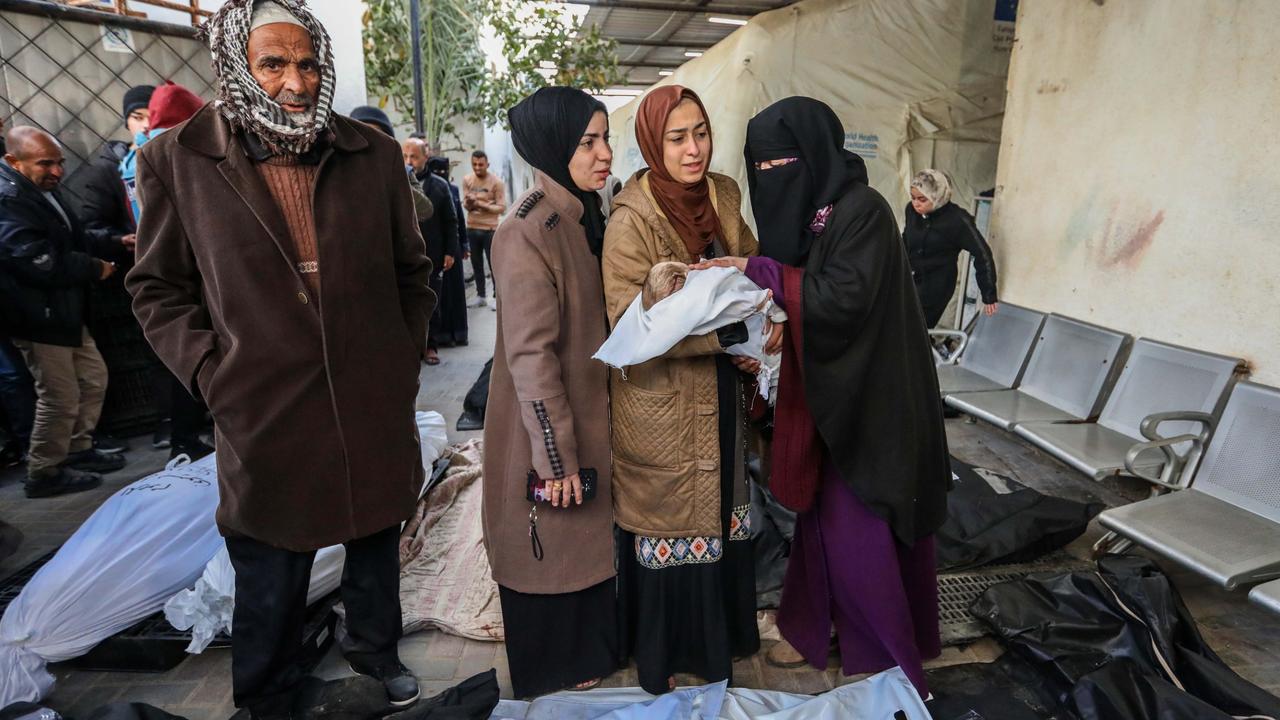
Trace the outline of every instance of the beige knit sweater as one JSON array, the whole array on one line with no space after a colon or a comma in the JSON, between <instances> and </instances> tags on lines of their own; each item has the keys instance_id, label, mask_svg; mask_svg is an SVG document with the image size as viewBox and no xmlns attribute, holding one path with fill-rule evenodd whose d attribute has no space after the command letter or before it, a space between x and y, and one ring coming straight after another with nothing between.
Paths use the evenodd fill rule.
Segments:
<instances>
[{"instance_id":1,"label":"beige knit sweater","mask_svg":"<svg viewBox=\"0 0 1280 720\"><path fill-rule=\"evenodd\" d=\"M320 294L319 260L314 219L312 190L319 169L317 165L302 164L293 156L274 156L256 165L286 222L294 251L294 260L300 273L317 300Z\"/></svg>"}]
</instances>

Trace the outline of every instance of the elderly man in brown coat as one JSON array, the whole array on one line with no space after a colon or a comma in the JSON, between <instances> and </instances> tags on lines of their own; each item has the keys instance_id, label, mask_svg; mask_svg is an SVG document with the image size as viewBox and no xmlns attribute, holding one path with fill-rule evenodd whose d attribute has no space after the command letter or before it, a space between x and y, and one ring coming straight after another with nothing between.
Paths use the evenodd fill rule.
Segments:
<instances>
[{"instance_id":1,"label":"elderly man in brown coat","mask_svg":"<svg viewBox=\"0 0 1280 720\"><path fill-rule=\"evenodd\" d=\"M354 670L381 680L393 705L410 705L418 696L417 682L399 661L398 531L413 510L423 478L414 414L420 359L435 298L427 287L430 270L396 143L377 130L330 112L335 68L328 35L298 0L229 0L205 26L219 83L219 98L186 122L147 144L138 157L141 207L137 264L126 281L150 344L172 371L205 397L214 416L221 502L216 515L237 574L232 673L235 702L256 718L288 716L300 710L306 679L296 665L311 566L316 549L343 542L348 550L341 590L348 630L341 647Z\"/></svg>"}]
</instances>

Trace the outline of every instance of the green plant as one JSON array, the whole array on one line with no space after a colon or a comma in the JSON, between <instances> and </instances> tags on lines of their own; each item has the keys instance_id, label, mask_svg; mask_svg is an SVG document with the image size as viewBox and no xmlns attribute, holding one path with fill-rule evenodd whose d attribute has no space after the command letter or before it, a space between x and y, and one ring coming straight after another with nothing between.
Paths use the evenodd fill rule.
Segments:
<instances>
[{"instance_id":1,"label":"green plant","mask_svg":"<svg viewBox=\"0 0 1280 720\"><path fill-rule=\"evenodd\" d=\"M602 34L597 26L580 27L572 25L556 3L526 3L519 0L489 0L488 19L502 45L502 52L508 66L504 73L490 69L480 87L480 92L474 106L486 123L506 126L506 110L537 89L551 84L575 87L589 91L597 91L624 82L625 78L618 68L616 56L617 42Z\"/></svg>"},{"instance_id":2,"label":"green plant","mask_svg":"<svg viewBox=\"0 0 1280 720\"><path fill-rule=\"evenodd\" d=\"M617 66L615 41L602 35L596 27L576 27L555 4L529 3L518 0L422 0L420 33L423 70L424 131L429 139L457 138L454 122L459 119L506 126L506 110L536 89L551 84L568 85L590 91L620 83L624 79ZM367 86L378 95L381 108L392 102L403 112L413 107L413 84L408 0L368 0L362 26ZM507 69L501 73L486 64L480 48L480 29L488 23L500 42Z\"/></svg>"},{"instance_id":3,"label":"green plant","mask_svg":"<svg viewBox=\"0 0 1280 720\"><path fill-rule=\"evenodd\" d=\"M420 7L424 110L424 131L428 137L437 140L456 135L454 119L474 117L468 100L478 89L484 75L484 60L479 44L479 34L486 0L423 0ZM385 108L392 100L400 111L411 111L413 104L413 83L408 0L369 0L363 20L363 37L367 84L379 97L379 106Z\"/></svg>"}]
</instances>

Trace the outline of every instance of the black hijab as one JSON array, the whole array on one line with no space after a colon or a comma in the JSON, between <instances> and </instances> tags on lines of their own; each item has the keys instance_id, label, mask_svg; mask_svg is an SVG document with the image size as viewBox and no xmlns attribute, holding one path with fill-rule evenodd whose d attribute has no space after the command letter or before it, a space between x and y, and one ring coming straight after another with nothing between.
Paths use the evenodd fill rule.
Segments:
<instances>
[{"instance_id":1,"label":"black hijab","mask_svg":"<svg viewBox=\"0 0 1280 720\"><path fill-rule=\"evenodd\" d=\"M448 181L449 177L450 162L448 158L443 156L434 156L429 159L427 165L427 170L431 173L436 175Z\"/></svg>"},{"instance_id":2,"label":"black hijab","mask_svg":"<svg viewBox=\"0 0 1280 720\"><path fill-rule=\"evenodd\" d=\"M802 265L814 238L808 227L817 210L832 204L846 191L849 183L868 183L866 165L860 157L844 149L844 131L839 119L828 105L812 98L796 96L774 103L750 120L747 127L745 153L749 190L758 230L762 255L792 266ZM756 162L797 157L796 162L762 171L756 169Z\"/></svg>"},{"instance_id":3,"label":"black hijab","mask_svg":"<svg viewBox=\"0 0 1280 720\"><path fill-rule=\"evenodd\" d=\"M605 226L599 194L579 189L572 179L568 166L594 114L607 111L602 102L577 89L565 87L546 87L535 92L507 112L515 150L533 167L539 170L579 199L584 207L581 223L585 231L589 247L596 256L601 256Z\"/></svg>"}]
</instances>

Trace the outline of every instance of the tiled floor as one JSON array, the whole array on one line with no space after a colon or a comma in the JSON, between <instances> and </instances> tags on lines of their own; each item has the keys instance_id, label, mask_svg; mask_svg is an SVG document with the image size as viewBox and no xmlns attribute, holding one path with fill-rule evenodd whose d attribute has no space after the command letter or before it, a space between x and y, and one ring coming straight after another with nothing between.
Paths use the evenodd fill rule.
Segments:
<instances>
[{"instance_id":1,"label":"tiled floor","mask_svg":"<svg viewBox=\"0 0 1280 720\"><path fill-rule=\"evenodd\" d=\"M115 700L146 701L193 720L222 720L232 713L228 651L212 650L188 659L169 673L151 675L78 671L62 665L50 668L58 681L47 703L66 714L81 717L97 705ZM1211 646L1239 673L1270 691L1280 694L1280 619L1248 604L1243 593L1227 593L1184 572L1169 568ZM952 451L963 460L1011 474L1023 482L1051 494L1114 505L1139 499L1144 492L1137 484L1114 481L1094 483L1007 434L983 425L955 419L946 422ZM0 564L0 578L59 545L114 490L162 466L166 455L150 449L147 437L134 441L147 449L130 452L130 467L112 476L101 490L72 497L30 501L21 496L21 473L12 470L0 476L0 515L23 530L28 540L18 555ZM465 640L433 631L410 635L401 642L401 657L421 680L425 694L438 692L490 667L497 667L504 696L510 696L510 684L502 644ZM440 411L448 420L453 442L479 433L456 433L451 429L461 409L461 399L492 352L496 314L485 308L471 309L471 345L466 347L441 350L442 365L423 368L419 409ZM827 669L780 670L765 663L764 652L736 663L734 682L740 686L816 694L853 679L841 677L834 658ZM985 639L963 648L950 648L931 666L991 660L1002 652L994 641ZM350 674L337 652L331 652L315 671L324 678L335 678ZM1096 525L1068 549L1081 558L1101 532ZM634 667L614 674L603 684L614 687L637 685ZM700 682L695 678L681 677L681 684Z\"/></svg>"}]
</instances>

